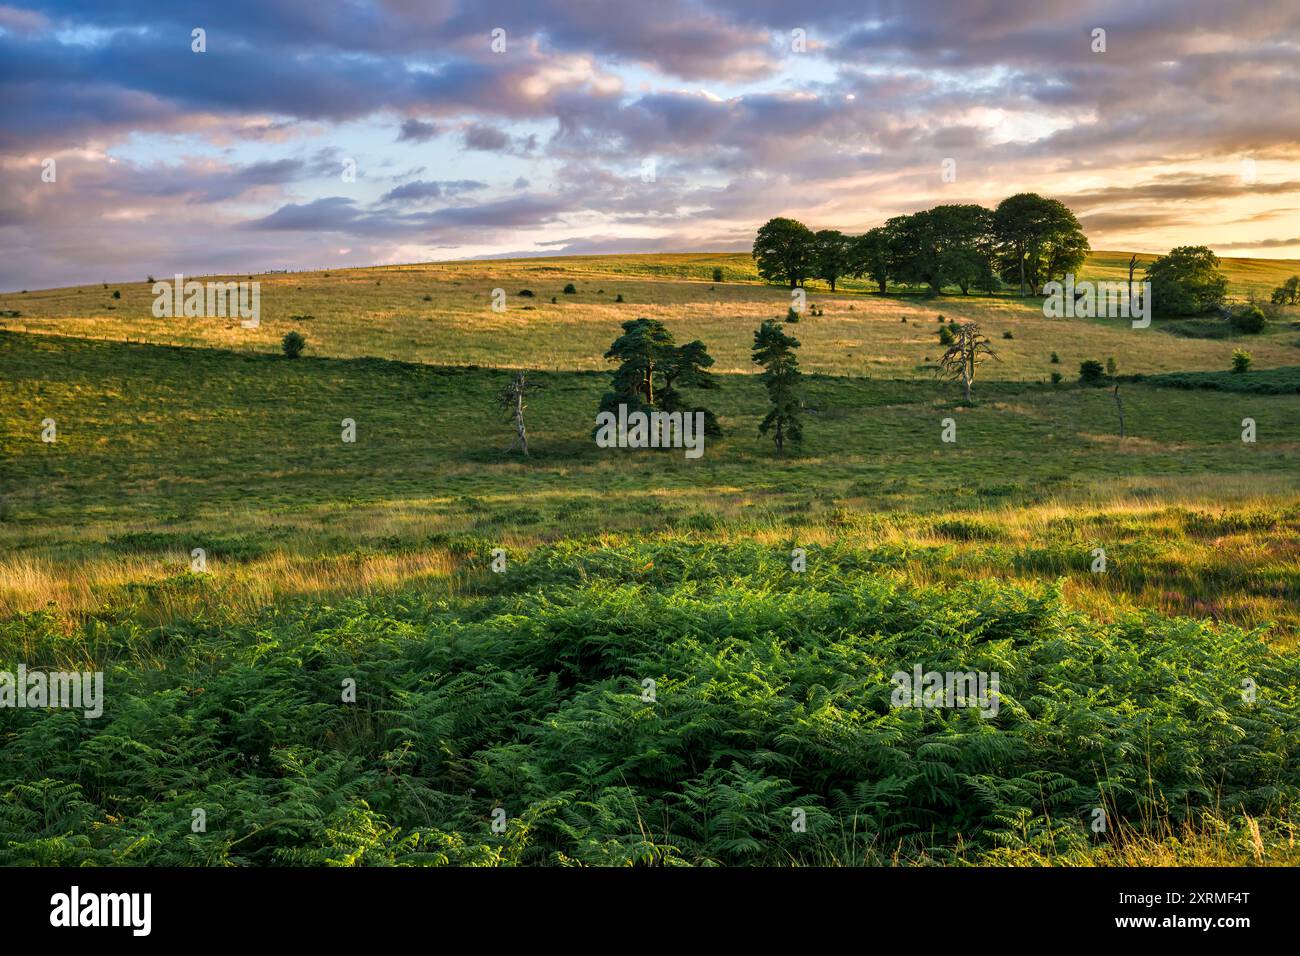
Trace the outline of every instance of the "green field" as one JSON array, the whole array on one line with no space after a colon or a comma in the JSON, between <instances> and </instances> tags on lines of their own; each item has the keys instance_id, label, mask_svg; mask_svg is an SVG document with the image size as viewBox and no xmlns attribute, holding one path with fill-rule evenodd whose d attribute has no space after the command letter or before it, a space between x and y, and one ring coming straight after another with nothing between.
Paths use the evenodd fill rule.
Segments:
<instances>
[{"instance_id":1,"label":"green field","mask_svg":"<svg viewBox=\"0 0 1300 956\"><path fill-rule=\"evenodd\" d=\"M767 405L748 355L757 325L785 314L789 291L759 284L748 255L704 254L463 262L263 276L261 328L225 319L154 319L146 282L0 295L0 665L105 671L105 715L0 708L0 863L415 863L1034 864L1293 863L1300 751L1300 309L1278 308L1261 336L1161 322L1137 331L1124 320L1046 320L1036 299L812 289L816 313L793 325L807 382L806 442L783 458L756 431ZM725 433L701 457L598 449L590 433L612 367L602 357L624 321L644 315L709 346L722 387L707 396ZM988 721L967 710L892 709L888 675L915 665L1002 674L1002 713ZM981 367L971 406L937 376L939 316L980 322L1002 359ZM513 434L492 401L517 367L546 387L529 400L530 459L506 453ZM1265 294L1300 262L1224 259L1232 297ZM1115 359L1127 430L1121 440L1113 391L1077 384L1080 361ZM1128 254L1098 252L1084 275L1117 279ZM303 359L284 359L278 342L292 328L308 338ZM1251 372L1229 373L1235 348L1253 353ZM489 309L493 288L508 291L507 312ZM957 442L939 441L943 418L956 420ZM807 550L807 572L790 570L793 549ZM191 549L205 549L206 571L190 570ZM1242 442L1242 419L1256 421L1257 441ZM192 810L205 810L207 832L191 831ZM505 573L488 568L496 548L506 551Z\"/></svg>"}]
</instances>

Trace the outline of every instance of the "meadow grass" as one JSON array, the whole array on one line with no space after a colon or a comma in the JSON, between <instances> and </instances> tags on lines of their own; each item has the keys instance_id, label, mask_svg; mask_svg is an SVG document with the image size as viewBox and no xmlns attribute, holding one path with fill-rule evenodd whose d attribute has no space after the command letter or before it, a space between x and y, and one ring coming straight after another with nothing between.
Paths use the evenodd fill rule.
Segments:
<instances>
[{"instance_id":1,"label":"meadow grass","mask_svg":"<svg viewBox=\"0 0 1300 956\"><path fill-rule=\"evenodd\" d=\"M1300 631L1300 336L1284 308L1264 335L1202 339L1113 320L1045 320L1034 299L813 291L820 314L793 325L807 377L806 442L783 458L756 431L767 404L748 357L755 326L785 313L788 291L758 284L747 256L705 254L452 263L264 277L262 328L216 319L153 320L144 284L1 295L0 382L0 663L104 667L115 689L103 724L90 728L62 713L0 712L0 830L6 862L839 863L1155 864L1293 862L1295 652ZM611 369L602 356L626 319L649 315L708 346L722 387L706 396L724 430L701 458L598 450L589 436ZM877 699L888 647L921 654L992 651L967 642L975 619L993 621L1004 663L1034 701L992 735L958 724L896 725ZM980 320L1003 359L981 368L972 407L933 374L939 315ZM529 460L504 452L514 436L493 402L514 367L534 369ZM1113 392L1076 383L1079 361L1116 357L1127 435L1120 439ZM1238 297L1289 272L1297 264L1227 259ZM1045 702L1067 685L1091 701L1072 717L1092 729L1062 736ZM642 677L659 677L689 712L634 705ZM186 831L189 805L221 808L217 840L198 840ZM1239 711L1240 676L1269 675L1263 711ZM365 705L341 709L334 689L342 673L364 675ZM1114 814L1110 836L1097 840L1081 821L1098 799ZM790 807L812 809L814 840L787 840ZM289 327L308 336L306 357L288 361L277 345ZM506 835L485 829L492 799L511 805ZM1130 741L1098 767L1090 734ZM1087 271L1109 277L1126 254L1095 253ZM1252 350L1256 369L1227 373L1233 347ZM492 287L510 291L506 314L486 308ZM808 576L789 572L792 549L808 549ZM1156 660L1182 669L1155 692ZM493 548L507 549L508 573L487 571ZM940 442L941 420L957 421L957 444ZM205 573L189 570L194 547L208 553ZM357 442L341 442L342 419L356 421ZM1256 420L1258 441L1241 442L1245 417ZM1095 548L1107 550L1106 573L1091 571ZM56 421L58 441L41 442L43 420ZM1062 672L1061 648L1087 654ZM114 769L128 748L136 776Z\"/></svg>"}]
</instances>

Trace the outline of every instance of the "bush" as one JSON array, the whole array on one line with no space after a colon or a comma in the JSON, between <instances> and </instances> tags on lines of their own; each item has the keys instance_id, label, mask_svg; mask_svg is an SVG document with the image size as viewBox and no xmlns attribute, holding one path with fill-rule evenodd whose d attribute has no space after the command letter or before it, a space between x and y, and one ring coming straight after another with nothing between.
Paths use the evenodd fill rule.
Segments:
<instances>
[{"instance_id":1,"label":"bush","mask_svg":"<svg viewBox=\"0 0 1300 956\"><path fill-rule=\"evenodd\" d=\"M1251 367L1253 360L1251 353L1245 350L1238 348L1232 354L1232 371L1235 373L1245 373Z\"/></svg>"},{"instance_id":2,"label":"bush","mask_svg":"<svg viewBox=\"0 0 1300 956\"><path fill-rule=\"evenodd\" d=\"M563 294L576 294L576 288L573 283L569 283L564 286L563 290Z\"/></svg>"},{"instance_id":3,"label":"bush","mask_svg":"<svg viewBox=\"0 0 1300 956\"><path fill-rule=\"evenodd\" d=\"M720 267L714 267L712 271L712 280L716 283L721 283L724 281L723 274L723 269Z\"/></svg>"},{"instance_id":4,"label":"bush","mask_svg":"<svg viewBox=\"0 0 1300 956\"><path fill-rule=\"evenodd\" d=\"M1059 384L1062 380L1063 376L1059 371L1051 371L1051 381L1053 385Z\"/></svg>"},{"instance_id":5,"label":"bush","mask_svg":"<svg viewBox=\"0 0 1300 956\"><path fill-rule=\"evenodd\" d=\"M944 326L940 328L938 333L940 344L947 346L953 345L955 338L950 326Z\"/></svg>"},{"instance_id":6,"label":"bush","mask_svg":"<svg viewBox=\"0 0 1300 956\"><path fill-rule=\"evenodd\" d=\"M1052 352L1050 358L1050 364L1059 364L1060 362L1059 356L1056 352Z\"/></svg>"},{"instance_id":7,"label":"bush","mask_svg":"<svg viewBox=\"0 0 1300 956\"><path fill-rule=\"evenodd\" d=\"M285 356L291 359L295 359L300 356L304 349L306 344L306 338L295 330L286 333L282 339L282 349Z\"/></svg>"},{"instance_id":8,"label":"bush","mask_svg":"<svg viewBox=\"0 0 1300 956\"><path fill-rule=\"evenodd\" d=\"M615 303L624 303L624 298L621 293L616 295Z\"/></svg>"},{"instance_id":9,"label":"bush","mask_svg":"<svg viewBox=\"0 0 1300 956\"><path fill-rule=\"evenodd\" d=\"M1091 360L1086 360L1080 364L1080 375L1079 380L1081 384L1088 385L1100 385L1104 383L1105 375L1105 370L1103 365L1099 361Z\"/></svg>"},{"instance_id":10,"label":"bush","mask_svg":"<svg viewBox=\"0 0 1300 956\"><path fill-rule=\"evenodd\" d=\"M1013 332L1009 330L1002 332L1002 338L1005 340L1010 340L1014 339Z\"/></svg>"},{"instance_id":11,"label":"bush","mask_svg":"<svg viewBox=\"0 0 1300 956\"><path fill-rule=\"evenodd\" d=\"M115 290L112 294L112 298L117 300L121 300L121 295L120 290Z\"/></svg>"},{"instance_id":12,"label":"bush","mask_svg":"<svg viewBox=\"0 0 1300 956\"><path fill-rule=\"evenodd\" d=\"M786 322L791 323L796 323L800 322L800 315L793 306L788 308L786 318Z\"/></svg>"},{"instance_id":13,"label":"bush","mask_svg":"<svg viewBox=\"0 0 1300 956\"><path fill-rule=\"evenodd\" d=\"M529 289L521 289L517 294L518 296L531 298L535 295L533 291Z\"/></svg>"},{"instance_id":14,"label":"bush","mask_svg":"<svg viewBox=\"0 0 1300 956\"><path fill-rule=\"evenodd\" d=\"M1249 334L1257 334L1262 332L1267 322L1264 311L1254 304L1248 304L1238 309L1233 313L1231 321L1233 325L1238 331Z\"/></svg>"}]
</instances>

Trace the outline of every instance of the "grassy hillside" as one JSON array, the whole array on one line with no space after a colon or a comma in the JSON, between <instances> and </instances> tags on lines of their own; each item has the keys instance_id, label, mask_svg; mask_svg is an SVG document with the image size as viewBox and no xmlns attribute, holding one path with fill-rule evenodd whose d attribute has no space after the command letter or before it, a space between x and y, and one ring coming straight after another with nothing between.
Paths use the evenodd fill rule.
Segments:
<instances>
[{"instance_id":1,"label":"grassy hillside","mask_svg":"<svg viewBox=\"0 0 1300 956\"><path fill-rule=\"evenodd\" d=\"M1293 862L1300 664L1300 329L1283 309L1263 336L1191 338L1116 321L1052 320L1016 298L814 292L821 313L793 325L807 382L806 442L782 459L756 430L767 404L748 357L755 326L786 311L787 292L753 282L748 256L705 254L493 261L263 276L261 329L222 319L153 319L143 283L1 296L0 384L0 666L102 667L112 692L98 724L66 712L0 709L0 862L261 864L278 862L1167 863ZM646 315L707 344L722 386L706 398L725 431L701 457L599 450L589 437L620 322ZM1006 710L992 722L963 711L891 710L887 675L918 663L1002 672ZM939 315L980 320L1000 353L977 377L973 407L934 375ZM493 401L514 366L538 370L528 412L532 458L505 454L513 435ZM1077 384L1080 361L1116 359L1127 432L1121 441L1113 392ZM277 343L293 327L309 339L305 358L285 360ZM1247 347L1257 367L1229 374L1232 349ZM1114 825L1100 838L1086 824L1098 806ZM204 837L188 829L194 806L213 821ZM1097 253L1088 270L1115 270L1121 254ZM494 287L510 292L504 315L487 308ZM940 442L941 419L957 421L957 443ZM792 549L808 550L807 573L790 570ZM340 701L342 680L357 680L357 703ZM1256 420L1258 441L1241 442L1242 419ZM505 574L488 570L494 548L507 553ZM191 549L207 551L206 571L190 571ZM807 832L790 830L792 809L806 811ZM497 806L509 817L504 834L488 826ZM342 419L356 421L357 442L341 441ZM58 441L41 442L43 420L56 421ZM1240 694L1246 677L1261 689L1253 704ZM641 700L645 678L657 682L657 702Z\"/></svg>"},{"instance_id":2,"label":"grassy hillside","mask_svg":"<svg viewBox=\"0 0 1300 956\"><path fill-rule=\"evenodd\" d=\"M0 328L94 338L277 353L282 335L294 328L308 337L310 355L344 358L377 357L441 365L456 364L560 370L605 370L604 352L621 322L642 316L660 319L680 338L705 340L720 372L751 372L752 330L766 318L783 318L790 303L788 290L757 283L749 256L626 256L447 263L256 277L261 284L262 327L242 329L237 319L154 319L151 286L144 282L0 296L0 314L18 311L18 317L0 318ZM1050 363L1053 351L1071 375L1083 359L1116 357L1124 374L1229 369L1233 349L1247 341L1259 366L1295 364L1300 336L1300 308L1284 308L1263 336L1191 338L1168 334L1160 323L1137 331L1125 320L1070 322L1045 318L1036 299L951 295L933 299L903 292L881 298L861 284L857 290L834 295L813 289L810 301L825 314L805 320L798 328L803 368L835 375L929 380L939 354L935 319L978 320L999 344L1004 360L996 376L1021 381L1045 381L1062 366ZM755 281L715 284L702 278L722 259L735 264L724 268ZM506 312L491 311L492 289L508 293ZM566 296L561 290L572 280L578 293ZM1281 272L1300 263L1279 263Z\"/></svg>"}]
</instances>

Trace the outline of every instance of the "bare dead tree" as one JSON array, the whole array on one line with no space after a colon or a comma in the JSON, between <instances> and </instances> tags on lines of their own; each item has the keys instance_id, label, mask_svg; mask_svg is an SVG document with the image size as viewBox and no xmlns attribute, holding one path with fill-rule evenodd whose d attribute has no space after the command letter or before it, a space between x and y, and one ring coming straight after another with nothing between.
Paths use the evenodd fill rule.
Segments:
<instances>
[{"instance_id":1,"label":"bare dead tree","mask_svg":"<svg viewBox=\"0 0 1300 956\"><path fill-rule=\"evenodd\" d=\"M1125 420L1123 407L1119 392L1120 384L1117 372L1117 365L1113 357L1108 359L1107 364L1107 374L1114 384L1113 391L1113 395L1116 403L1119 421L1119 436L1122 440L1125 436Z\"/></svg>"},{"instance_id":2,"label":"bare dead tree","mask_svg":"<svg viewBox=\"0 0 1300 956\"><path fill-rule=\"evenodd\" d=\"M938 374L950 380L962 382L966 404L971 403L971 388L976 375L977 367L986 355L1000 362L990 340L983 335L977 323L969 322L958 326L953 334L954 341L941 358Z\"/></svg>"},{"instance_id":3,"label":"bare dead tree","mask_svg":"<svg viewBox=\"0 0 1300 956\"><path fill-rule=\"evenodd\" d=\"M506 452L508 453L518 447L525 457L529 456L524 413L527 407L525 401L526 393L541 388L538 384L529 382L525 371L519 370L514 372L510 382L498 395L498 403L505 413L505 420L514 424L516 437Z\"/></svg>"},{"instance_id":4,"label":"bare dead tree","mask_svg":"<svg viewBox=\"0 0 1300 956\"><path fill-rule=\"evenodd\" d=\"M1138 263L1138 257L1135 252L1131 257L1128 267L1128 292L1130 300L1132 302L1133 293L1134 273Z\"/></svg>"}]
</instances>

